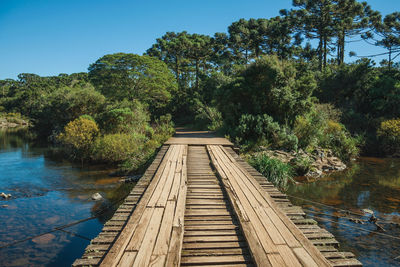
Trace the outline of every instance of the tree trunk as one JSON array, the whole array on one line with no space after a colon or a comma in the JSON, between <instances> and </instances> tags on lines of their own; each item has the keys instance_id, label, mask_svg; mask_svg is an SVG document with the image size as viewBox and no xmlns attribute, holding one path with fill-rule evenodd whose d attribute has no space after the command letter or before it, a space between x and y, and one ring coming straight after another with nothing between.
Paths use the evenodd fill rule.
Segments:
<instances>
[{"instance_id":1,"label":"tree trunk","mask_svg":"<svg viewBox=\"0 0 400 267\"><path fill-rule=\"evenodd\" d=\"M345 37L346 35L345 30L343 30L341 38L341 49L340 60L340 64L343 64L344 63L345 51Z\"/></svg>"},{"instance_id":2,"label":"tree trunk","mask_svg":"<svg viewBox=\"0 0 400 267\"><path fill-rule=\"evenodd\" d=\"M323 48L323 43L322 34L320 34L319 41L318 49L319 63L319 69L322 70L322 65L323 55L322 46Z\"/></svg>"},{"instance_id":3,"label":"tree trunk","mask_svg":"<svg viewBox=\"0 0 400 267\"><path fill-rule=\"evenodd\" d=\"M324 36L324 41L323 39L324 43L323 56L324 56L323 67L325 70L327 63L327 38L328 37Z\"/></svg>"},{"instance_id":4,"label":"tree trunk","mask_svg":"<svg viewBox=\"0 0 400 267\"><path fill-rule=\"evenodd\" d=\"M179 60L177 56L176 58L176 64L175 68L176 78L179 85L180 72L179 67Z\"/></svg>"},{"instance_id":5,"label":"tree trunk","mask_svg":"<svg viewBox=\"0 0 400 267\"><path fill-rule=\"evenodd\" d=\"M200 89L199 88L199 59L196 59L196 90Z\"/></svg>"}]
</instances>

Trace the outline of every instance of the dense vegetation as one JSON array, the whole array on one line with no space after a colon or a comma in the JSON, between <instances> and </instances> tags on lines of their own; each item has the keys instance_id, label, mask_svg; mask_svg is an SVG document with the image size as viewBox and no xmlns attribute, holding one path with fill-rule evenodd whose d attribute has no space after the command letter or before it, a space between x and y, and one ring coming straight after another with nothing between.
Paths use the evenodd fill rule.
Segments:
<instances>
[{"instance_id":1,"label":"dense vegetation","mask_svg":"<svg viewBox=\"0 0 400 267\"><path fill-rule=\"evenodd\" d=\"M21 113L31 119L39 136L44 136L60 146L77 160L121 163L127 170L139 167L172 132L171 116L175 123L216 130L228 136L246 151L265 147L273 149L312 151L316 148L329 148L340 158L347 161L362 152L378 155L398 155L400 150L399 132L400 104L400 65L394 61L400 53L400 13L396 12L383 17L366 3L353 0L293 0L293 9L281 11L279 16L273 18L241 19L228 26L227 33L217 33L213 36L184 32L168 32L157 40L142 56L122 53L105 55L89 66L88 73L63 74L53 77L42 77L32 74L20 74L17 80L6 79L1 81L0 111ZM346 52L353 57L360 57L346 48L346 43L357 37L370 44L385 48L387 57L378 67L371 59L362 58L350 63L344 62Z\"/></svg>"}]
</instances>

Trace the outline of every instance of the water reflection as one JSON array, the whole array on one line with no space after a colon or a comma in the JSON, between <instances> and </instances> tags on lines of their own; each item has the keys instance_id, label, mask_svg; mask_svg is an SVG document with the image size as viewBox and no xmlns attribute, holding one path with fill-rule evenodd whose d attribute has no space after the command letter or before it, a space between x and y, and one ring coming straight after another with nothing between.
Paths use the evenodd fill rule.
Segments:
<instances>
[{"instance_id":1,"label":"water reflection","mask_svg":"<svg viewBox=\"0 0 400 267\"><path fill-rule=\"evenodd\" d=\"M28 131L0 131L0 192L13 194L11 200L0 200L0 246L35 235L46 232L58 226L92 216L104 210L101 216L97 219L76 225L67 230L81 235L90 239L94 237L100 232L102 225L112 214L115 207L114 203L130 191L131 186L118 184L119 177L109 177L108 174L113 170L104 166L86 167L52 159L48 156L46 148L35 144L27 138ZM57 231L18 244L10 247L0 249L0 261L2 266L30 266L34 265L63 266L70 266L73 261L82 254L89 241L69 234ZM95 191L101 193L106 199L102 202L93 202L90 198Z\"/></svg>"},{"instance_id":2,"label":"water reflection","mask_svg":"<svg viewBox=\"0 0 400 267\"><path fill-rule=\"evenodd\" d=\"M308 216L313 218L335 235L343 250L352 251L365 266L387 266L400 265L400 261L395 259L400 256L400 239L396 239L386 236L377 234L375 224L369 223L359 224L349 221L349 217L367 221L371 215L362 212L362 209L371 209L379 219L379 223L385 228L384 234L393 236L400 237L400 194L400 159L360 158L352 167L343 172L333 174L319 181L307 184L295 185L290 186L287 193L293 196L291 199L294 204L301 205L308 212ZM324 206L304 201L298 198L307 199L337 208L348 210L357 213L365 214L363 216L350 215Z\"/></svg>"}]
</instances>

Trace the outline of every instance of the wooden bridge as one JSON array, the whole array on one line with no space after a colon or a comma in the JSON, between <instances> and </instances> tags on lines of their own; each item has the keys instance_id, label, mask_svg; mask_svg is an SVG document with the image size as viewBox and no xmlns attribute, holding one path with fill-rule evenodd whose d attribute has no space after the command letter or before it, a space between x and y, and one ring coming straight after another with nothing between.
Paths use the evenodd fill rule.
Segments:
<instances>
[{"instance_id":1,"label":"wooden bridge","mask_svg":"<svg viewBox=\"0 0 400 267\"><path fill-rule=\"evenodd\" d=\"M315 221L306 218L300 207L294 207L284 195L280 192L259 173L240 158L234 151L230 142L223 138L218 138L207 132L185 132L181 131L163 145L155 159L112 218L105 225L102 231L87 248L82 258L75 261L72 266L238 266L362 266L352 253L338 251L338 243L329 232L317 226Z\"/></svg>"}]
</instances>

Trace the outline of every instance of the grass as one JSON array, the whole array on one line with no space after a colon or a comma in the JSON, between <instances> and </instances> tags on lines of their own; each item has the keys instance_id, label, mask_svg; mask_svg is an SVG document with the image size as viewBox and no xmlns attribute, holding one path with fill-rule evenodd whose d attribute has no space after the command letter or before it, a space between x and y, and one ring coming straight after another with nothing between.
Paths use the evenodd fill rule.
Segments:
<instances>
[{"instance_id":1,"label":"grass","mask_svg":"<svg viewBox=\"0 0 400 267\"><path fill-rule=\"evenodd\" d=\"M292 167L288 164L284 163L277 159L271 158L264 154L261 153L253 155L248 158L248 163L251 165L267 178L268 182L269 181L279 188L283 190L287 188L289 182L293 182L293 176L294 172Z\"/></svg>"}]
</instances>

